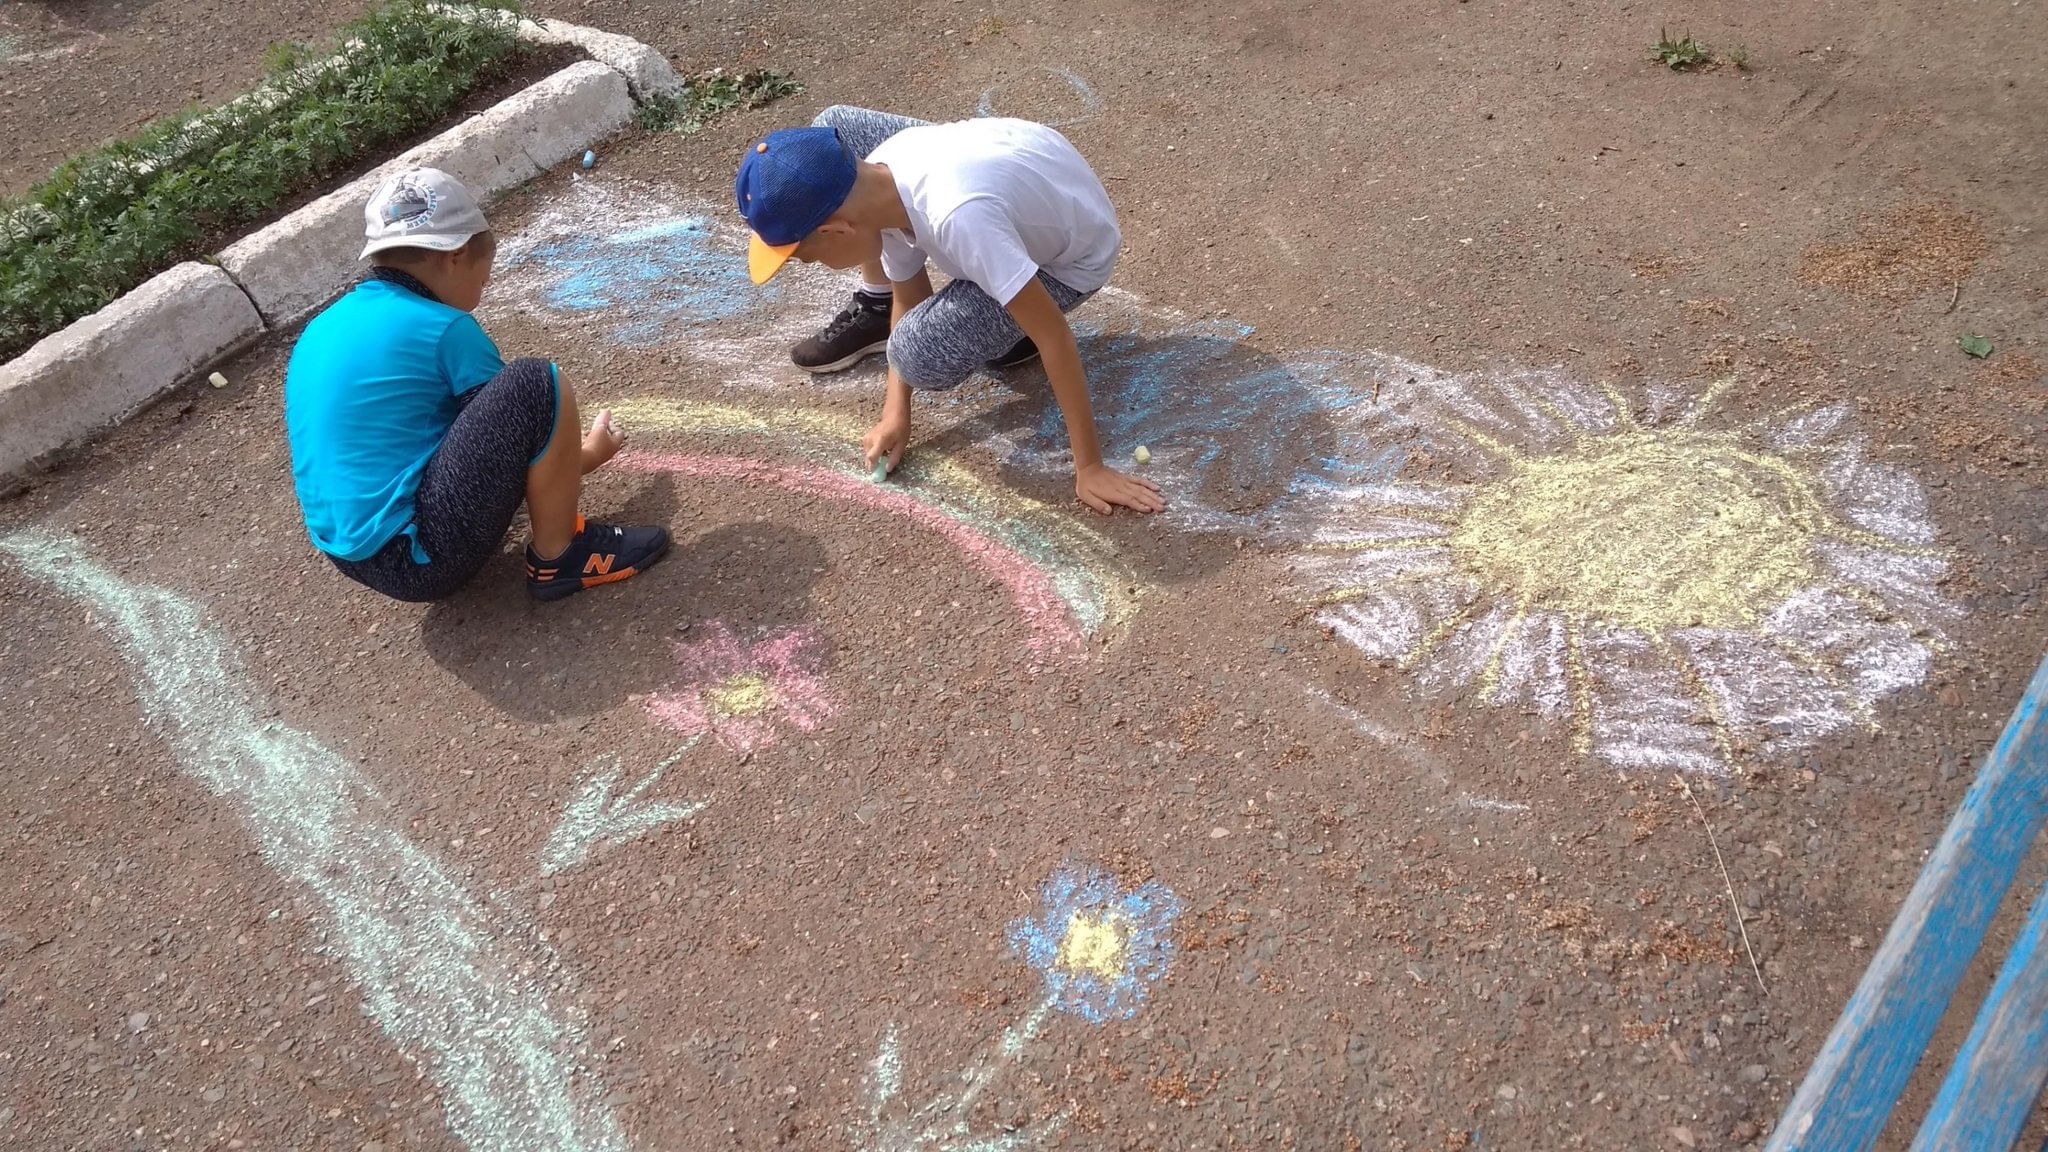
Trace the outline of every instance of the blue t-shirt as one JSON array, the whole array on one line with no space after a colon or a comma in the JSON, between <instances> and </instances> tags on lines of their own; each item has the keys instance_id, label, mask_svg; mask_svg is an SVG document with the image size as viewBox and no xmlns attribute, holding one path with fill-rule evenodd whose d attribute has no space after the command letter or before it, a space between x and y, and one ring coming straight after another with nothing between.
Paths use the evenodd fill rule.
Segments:
<instances>
[{"instance_id":1,"label":"blue t-shirt","mask_svg":"<svg viewBox=\"0 0 2048 1152\"><path fill-rule=\"evenodd\" d=\"M413 559L422 564L430 562L413 533L414 500L424 468L446 435L460 409L459 397L491 379L504 368L499 352L473 316L382 280L363 282L313 319L296 342L285 377L285 413L297 493L310 538L321 550L343 560L366 560L401 532L412 538Z\"/></svg>"}]
</instances>

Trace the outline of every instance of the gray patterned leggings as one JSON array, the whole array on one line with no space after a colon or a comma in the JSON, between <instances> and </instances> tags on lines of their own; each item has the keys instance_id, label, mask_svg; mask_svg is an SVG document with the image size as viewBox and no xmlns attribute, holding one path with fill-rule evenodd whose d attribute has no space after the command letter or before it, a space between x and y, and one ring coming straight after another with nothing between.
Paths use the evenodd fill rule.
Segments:
<instances>
[{"instance_id":1,"label":"gray patterned leggings","mask_svg":"<svg viewBox=\"0 0 2048 1152\"><path fill-rule=\"evenodd\" d=\"M333 558L334 566L348 577L386 596L413 603L444 599L465 585L501 547L508 527L524 499L528 472L549 449L559 415L561 392L555 368L546 359L522 358L512 361L497 376L460 397L461 410L424 470L415 498L413 535L398 534L374 555L358 562ZM414 551L414 536L429 562L420 564Z\"/></svg>"},{"instance_id":2,"label":"gray patterned leggings","mask_svg":"<svg viewBox=\"0 0 2048 1152\"><path fill-rule=\"evenodd\" d=\"M889 364L913 389L937 391L958 386L987 362L1004 354L1025 337L1005 307L969 281L955 280L905 315L889 336ZM865 158L896 132L928 122L882 112L846 106L833 106L820 113L813 124L837 129L843 143L856 157ZM1075 290L1041 271L1037 277L1064 313L1093 295Z\"/></svg>"}]
</instances>

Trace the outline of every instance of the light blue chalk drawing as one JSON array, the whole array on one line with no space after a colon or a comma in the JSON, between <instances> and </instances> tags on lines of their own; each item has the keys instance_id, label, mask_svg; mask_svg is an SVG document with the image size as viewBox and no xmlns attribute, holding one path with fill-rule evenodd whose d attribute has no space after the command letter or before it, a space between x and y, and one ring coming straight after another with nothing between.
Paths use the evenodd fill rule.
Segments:
<instances>
[{"instance_id":1,"label":"light blue chalk drawing","mask_svg":"<svg viewBox=\"0 0 2048 1152\"><path fill-rule=\"evenodd\" d=\"M1039 912L1010 924L1009 941L1045 978L1044 992L1030 1013L1006 1029L992 1051L977 1055L957 1076L958 1089L941 1092L903 1118L884 1120L902 1090L903 1068L900 1033L893 1023L885 1033L868 1078L869 1114L852 1132L860 1152L1008 1152L1042 1145L1060 1130L1070 1116L1064 1110L1020 1126L977 1132L972 1114L977 1103L1004 1072L1013 1069L1056 1012L1072 1013L1097 1024L1132 1017L1147 997L1147 987L1165 975L1174 952L1170 933L1184 903L1163 884L1153 881L1127 892L1109 872L1074 865L1056 873L1042 885Z\"/></svg>"},{"instance_id":2,"label":"light blue chalk drawing","mask_svg":"<svg viewBox=\"0 0 2048 1152\"><path fill-rule=\"evenodd\" d=\"M1150 987L1167 973L1175 952L1171 928L1185 905L1170 889L1155 880L1126 891L1113 874L1077 865L1055 873L1042 887L1038 914L1012 922L1007 935L1012 947L1043 976L1049 1005L1095 1023L1131 1018L1148 997Z\"/></svg>"},{"instance_id":3,"label":"light blue chalk drawing","mask_svg":"<svg viewBox=\"0 0 2048 1152\"><path fill-rule=\"evenodd\" d=\"M507 913L471 895L439 861L406 839L401 821L355 764L306 732L264 719L266 708L249 694L242 663L196 607L167 590L126 582L89 558L78 540L39 529L0 536L0 553L61 594L76 598L103 618L135 675L141 707L188 774L236 811L272 868L313 895L327 912L338 955L363 991L365 1011L404 1054L420 1063L440 1088L450 1129L472 1152L626 1152L626 1139L582 1059L586 1041L558 957L530 931L507 921Z\"/></svg>"},{"instance_id":4,"label":"light blue chalk drawing","mask_svg":"<svg viewBox=\"0 0 2048 1152\"><path fill-rule=\"evenodd\" d=\"M666 824L692 818L706 806L705 802L642 802L642 797L660 781L664 773L700 742L694 737L673 755L664 760L636 784L622 792L617 791L624 770L616 753L599 757L584 773L577 795L570 801L541 854L540 873L545 878L575 867L599 851L623 845Z\"/></svg>"},{"instance_id":5,"label":"light blue chalk drawing","mask_svg":"<svg viewBox=\"0 0 2048 1152\"><path fill-rule=\"evenodd\" d=\"M1056 128L1074 127L1093 119L1103 108L1102 100L1090 84L1075 72L1062 67L1042 67L1031 70L1037 74L1065 81L1081 104L1081 111L1075 116L1045 122ZM997 108L998 101L1004 91L1017 81L1004 81L982 92L976 107L976 116L983 118L1002 115Z\"/></svg>"},{"instance_id":6,"label":"light blue chalk drawing","mask_svg":"<svg viewBox=\"0 0 2048 1152\"><path fill-rule=\"evenodd\" d=\"M854 1127L854 1142L861 1152L1009 1152L1041 1145L1062 1128L1069 1116L1062 1111L1014 1129L976 1133L972 1115L976 1104L1001 1074L1016 1066L1025 1048L1038 1036L1053 1010L1049 999L1004 1032L993 1053L980 1054L958 1075L958 1092L941 1092L907 1117L885 1122L884 1115L902 1091L902 1062L900 1034L893 1024L886 1032L868 1081L869 1111L864 1123Z\"/></svg>"},{"instance_id":7,"label":"light blue chalk drawing","mask_svg":"<svg viewBox=\"0 0 2048 1152\"><path fill-rule=\"evenodd\" d=\"M1406 447L1363 434L1359 416L1375 404L1371 371L1353 358L1329 351L1277 359L1250 347L1251 326L1211 321L1164 323L1147 315L1136 322L1082 311L1074 320L1105 456L1125 458L1140 444L1149 447L1151 476L1169 491L1177 517L1199 529L1291 534L1313 520L1347 487L1391 480L1408 461ZM1067 468L1070 455L1063 419L1056 406L1046 405L1032 434L1011 439L1021 462L1051 469Z\"/></svg>"},{"instance_id":8,"label":"light blue chalk drawing","mask_svg":"<svg viewBox=\"0 0 2048 1152\"><path fill-rule=\"evenodd\" d=\"M508 257L505 270L539 277L541 304L557 313L603 313L615 339L630 346L653 346L698 327L754 313L776 301L777 285L755 286L748 275L744 251L704 216L684 216L654 221L625 231L580 233L523 248Z\"/></svg>"}]
</instances>

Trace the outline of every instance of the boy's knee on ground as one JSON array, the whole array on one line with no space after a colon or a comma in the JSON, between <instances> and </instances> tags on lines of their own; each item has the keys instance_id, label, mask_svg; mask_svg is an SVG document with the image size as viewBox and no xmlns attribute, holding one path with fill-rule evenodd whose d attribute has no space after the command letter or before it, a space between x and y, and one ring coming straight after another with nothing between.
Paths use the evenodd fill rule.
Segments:
<instances>
[{"instance_id":1,"label":"boy's knee on ground","mask_svg":"<svg viewBox=\"0 0 2048 1152\"><path fill-rule=\"evenodd\" d=\"M930 341L905 332L911 327L907 323L899 325L889 339L887 353L890 366L910 388L922 391L942 391L957 387L971 375L975 365L951 363Z\"/></svg>"},{"instance_id":2,"label":"boy's knee on ground","mask_svg":"<svg viewBox=\"0 0 2048 1152\"><path fill-rule=\"evenodd\" d=\"M812 123L814 127L831 127L836 128L840 126L840 120L845 116L858 110L852 106L842 105L834 105L826 108L817 115Z\"/></svg>"}]
</instances>

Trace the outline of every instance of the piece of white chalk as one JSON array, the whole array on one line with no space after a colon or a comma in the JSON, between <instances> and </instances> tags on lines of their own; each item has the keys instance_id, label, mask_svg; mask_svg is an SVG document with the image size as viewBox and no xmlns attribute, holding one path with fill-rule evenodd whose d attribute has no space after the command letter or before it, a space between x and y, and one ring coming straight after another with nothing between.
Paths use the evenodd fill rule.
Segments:
<instances>
[{"instance_id":1,"label":"piece of white chalk","mask_svg":"<svg viewBox=\"0 0 2048 1152\"><path fill-rule=\"evenodd\" d=\"M221 372L215 371L208 376L209 383L215 388L223 388L229 385L229 381Z\"/></svg>"},{"instance_id":2,"label":"piece of white chalk","mask_svg":"<svg viewBox=\"0 0 2048 1152\"><path fill-rule=\"evenodd\" d=\"M1151 458L1151 454L1148 447L1141 445L1135 449L1133 456L1136 462L1141 465L1148 464Z\"/></svg>"}]
</instances>

